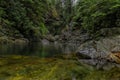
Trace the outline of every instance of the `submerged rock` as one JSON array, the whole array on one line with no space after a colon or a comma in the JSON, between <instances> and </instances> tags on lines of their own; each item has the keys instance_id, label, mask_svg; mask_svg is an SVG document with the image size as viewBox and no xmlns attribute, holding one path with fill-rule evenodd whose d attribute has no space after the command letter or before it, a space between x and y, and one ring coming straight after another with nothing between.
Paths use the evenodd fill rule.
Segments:
<instances>
[{"instance_id":1,"label":"submerged rock","mask_svg":"<svg viewBox=\"0 0 120 80\"><path fill-rule=\"evenodd\" d=\"M79 62L85 64L90 65L96 68L96 69L109 70L116 67L116 68L120 68L120 65L114 62L111 62L107 60L103 59L80 59Z\"/></svg>"}]
</instances>

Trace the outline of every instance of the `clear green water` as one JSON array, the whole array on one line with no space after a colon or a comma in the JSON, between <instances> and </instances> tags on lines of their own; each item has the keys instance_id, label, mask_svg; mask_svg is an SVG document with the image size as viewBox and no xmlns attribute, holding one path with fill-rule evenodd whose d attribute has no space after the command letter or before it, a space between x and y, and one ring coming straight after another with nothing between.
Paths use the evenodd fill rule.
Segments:
<instances>
[{"instance_id":1,"label":"clear green water","mask_svg":"<svg viewBox=\"0 0 120 80\"><path fill-rule=\"evenodd\" d=\"M1 45L0 50L1 55L0 58L0 80L120 80L120 69L115 67L109 70L97 70L96 68L80 63L74 55L62 54L64 50L60 47L52 46L53 45L47 46L42 46L38 44L33 44L35 45Z\"/></svg>"}]
</instances>

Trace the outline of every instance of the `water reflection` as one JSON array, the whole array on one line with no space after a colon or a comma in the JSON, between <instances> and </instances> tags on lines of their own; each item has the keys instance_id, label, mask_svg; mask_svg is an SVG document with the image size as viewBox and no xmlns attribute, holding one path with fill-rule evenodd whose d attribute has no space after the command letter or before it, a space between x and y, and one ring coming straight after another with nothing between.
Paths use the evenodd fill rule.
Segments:
<instances>
[{"instance_id":1,"label":"water reflection","mask_svg":"<svg viewBox=\"0 0 120 80\"><path fill-rule=\"evenodd\" d=\"M32 56L46 57L50 57L63 53L70 53L74 51L75 51L75 47L73 46L69 46L71 45L67 46L62 44L55 44L43 45L40 43L31 43L29 44L14 44L0 45L0 55L25 55L29 56L27 55Z\"/></svg>"}]
</instances>

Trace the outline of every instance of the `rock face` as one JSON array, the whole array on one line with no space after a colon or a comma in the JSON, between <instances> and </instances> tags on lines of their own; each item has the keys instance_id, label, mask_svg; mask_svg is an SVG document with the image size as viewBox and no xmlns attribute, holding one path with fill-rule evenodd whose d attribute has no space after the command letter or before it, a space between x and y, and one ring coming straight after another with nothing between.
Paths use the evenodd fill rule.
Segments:
<instances>
[{"instance_id":1,"label":"rock face","mask_svg":"<svg viewBox=\"0 0 120 80\"><path fill-rule=\"evenodd\" d=\"M60 36L59 34L59 39L57 41L68 46L75 46L76 49L83 43L91 38L89 36L87 33L84 33L79 30L74 30L72 31L67 31L63 32ZM75 49L75 51L76 51L76 50Z\"/></svg>"},{"instance_id":2,"label":"rock face","mask_svg":"<svg viewBox=\"0 0 120 80\"><path fill-rule=\"evenodd\" d=\"M76 53L80 55L83 54L89 57L93 58L97 58L102 59L100 58L105 59L106 59L106 58L111 52L112 51L120 51L120 36L116 36L114 37L101 39L97 41L91 41L84 43L77 49Z\"/></svg>"}]
</instances>

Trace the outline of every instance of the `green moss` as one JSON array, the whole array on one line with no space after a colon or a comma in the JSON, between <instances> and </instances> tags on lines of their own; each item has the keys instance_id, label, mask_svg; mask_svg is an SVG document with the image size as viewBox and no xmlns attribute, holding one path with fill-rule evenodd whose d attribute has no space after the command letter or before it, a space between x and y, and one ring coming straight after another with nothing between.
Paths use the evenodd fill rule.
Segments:
<instances>
[{"instance_id":1,"label":"green moss","mask_svg":"<svg viewBox=\"0 0 120 80\"><path fill-rule=\"evenodd\" d=\"M10 80L73 80L71 79L76 78L76 80L110 80L111 78L114 79L118 79L120 78L119 71L120 73L120 69L116 68L106 71L97 70L92 67L85 65L84 65L80 63L74 59L69 59L51 58L43 58L33 57L21 56L17 56L13 55L15 56L9 56L5 58L1 58L0 61L0 79L5 80L5 79Z\"/></svg>"}]
</instances>

